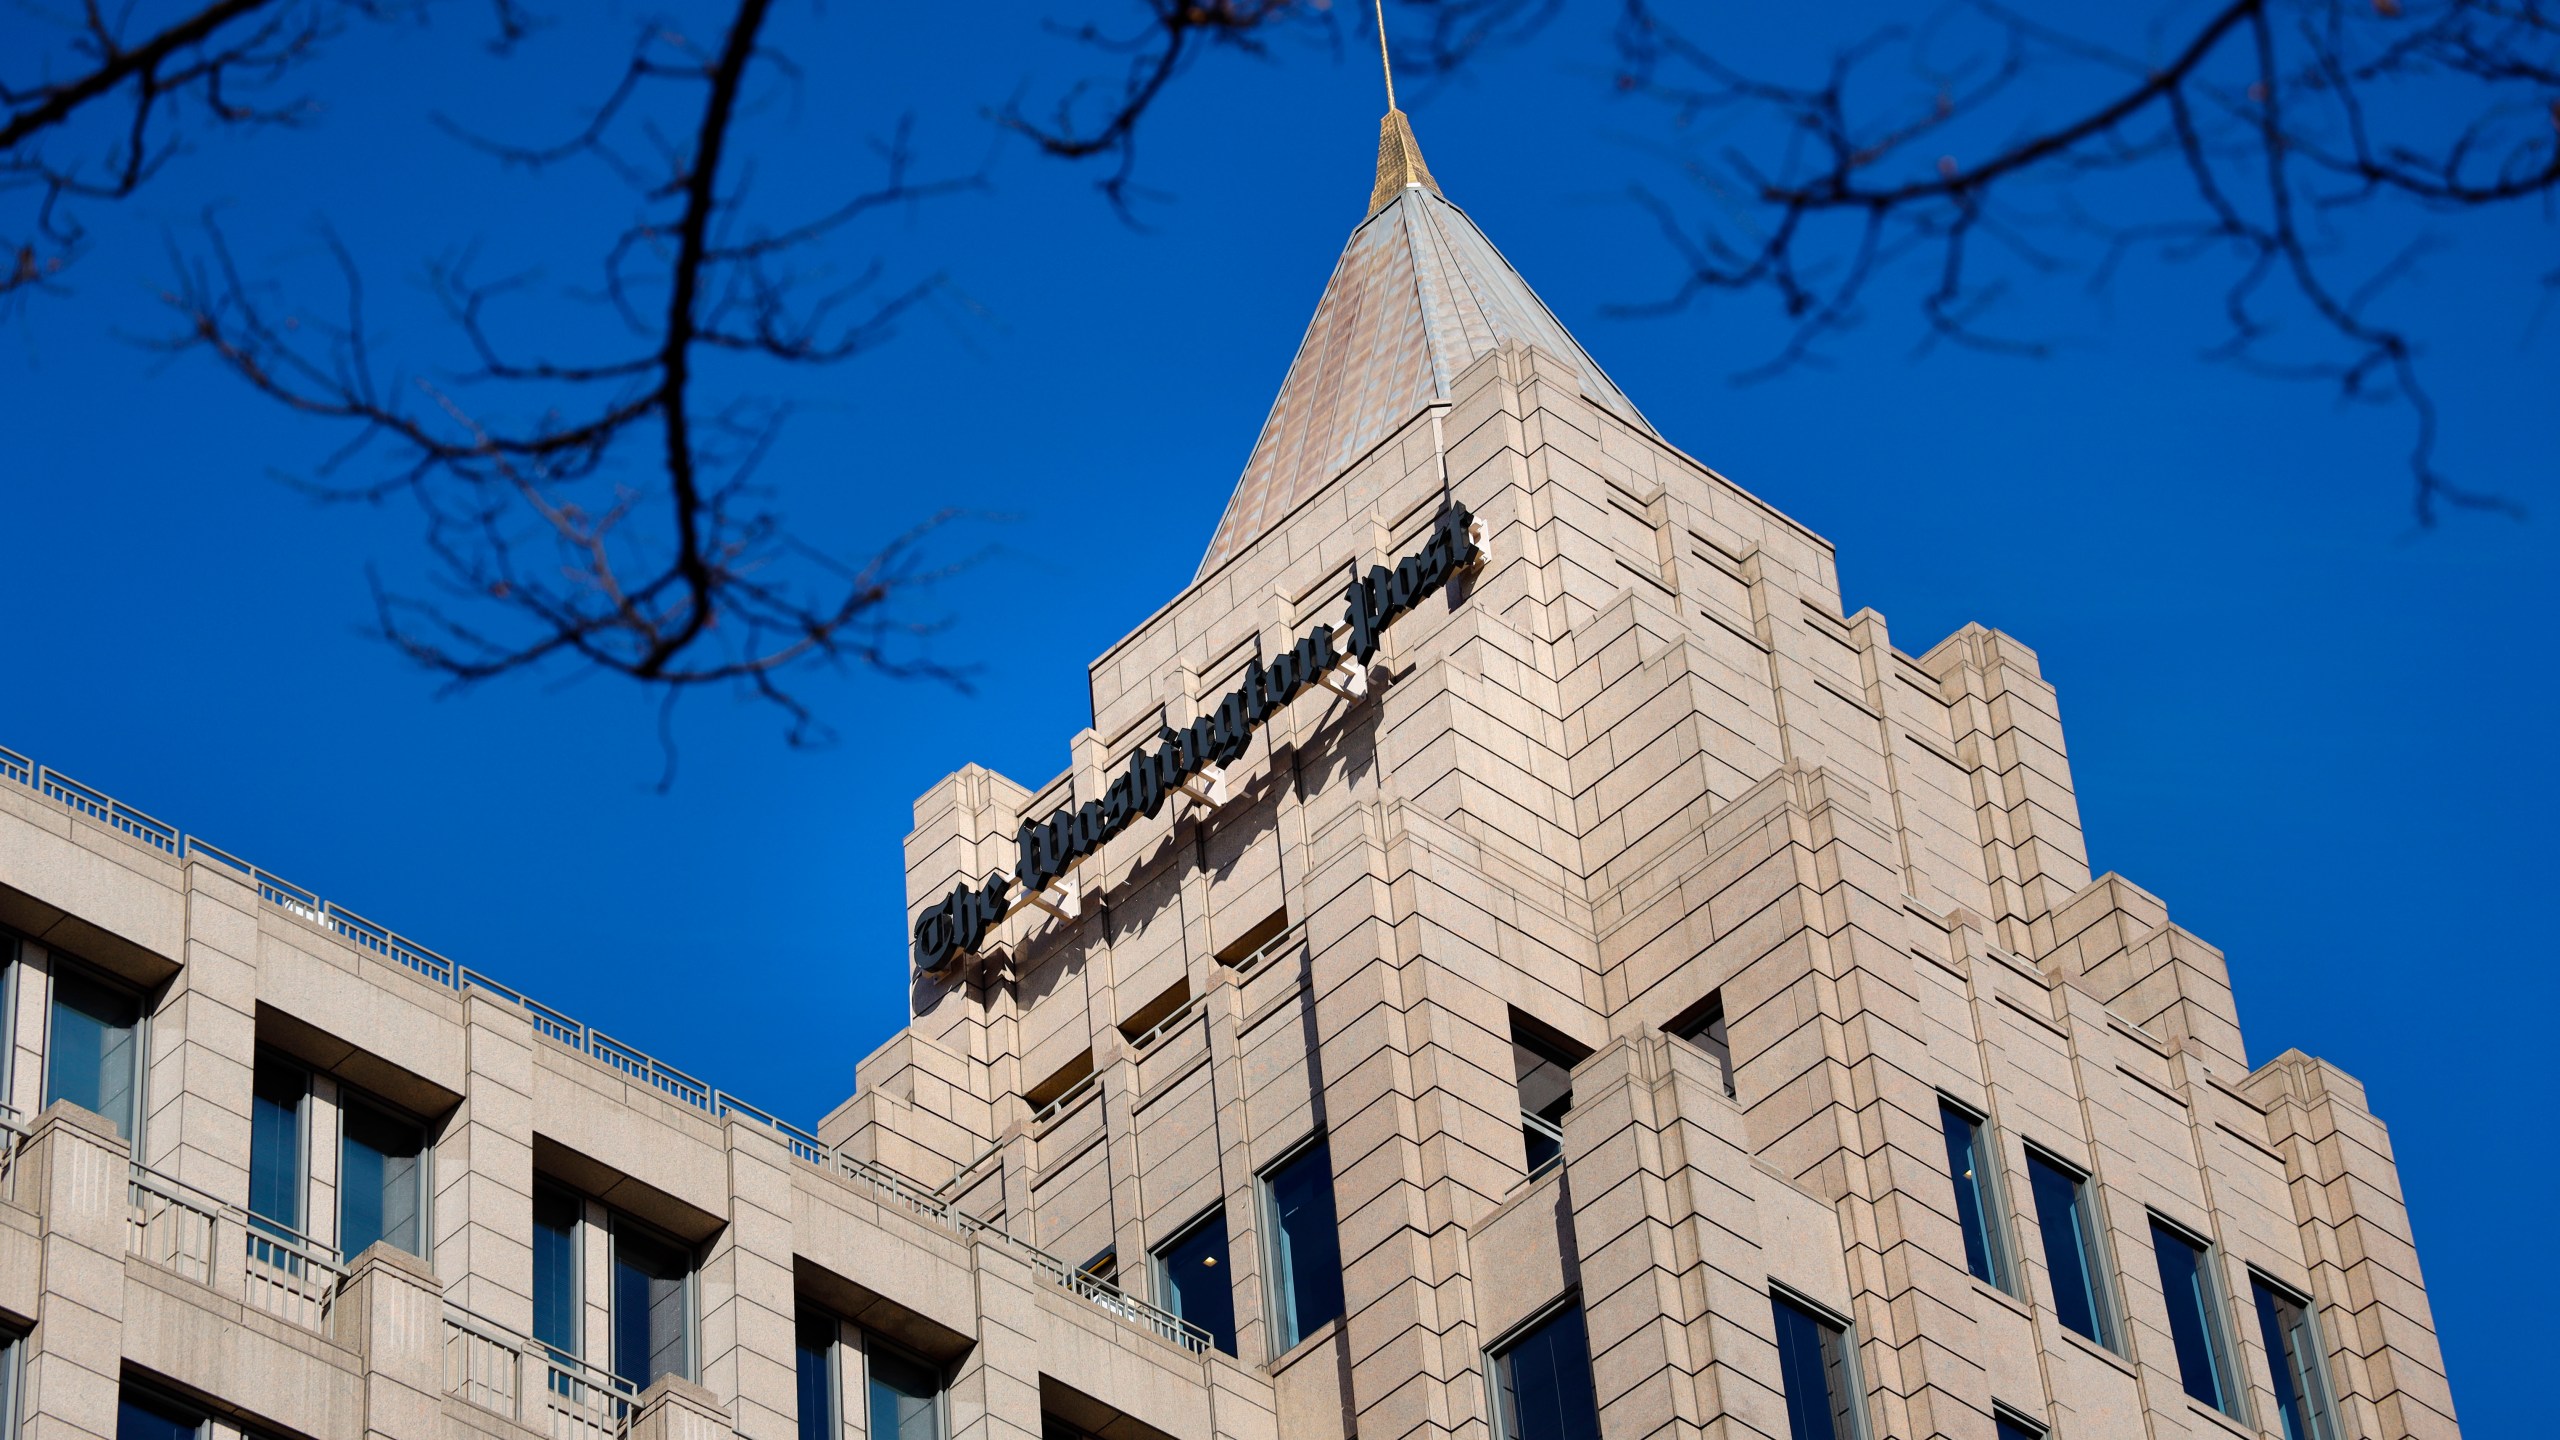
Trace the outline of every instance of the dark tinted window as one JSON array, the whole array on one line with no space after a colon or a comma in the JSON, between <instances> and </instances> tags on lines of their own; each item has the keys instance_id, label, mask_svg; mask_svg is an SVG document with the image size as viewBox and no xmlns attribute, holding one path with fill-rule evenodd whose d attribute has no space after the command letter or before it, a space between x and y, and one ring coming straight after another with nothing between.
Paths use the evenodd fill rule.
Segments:
<instances>
[{"instance_id":1,"label":"dark tinted window","mask_svg":"<svg viewBox=\"0 0 2560 1440\"><path fill-rule=\"evenodd\" d=\"M341 1177L341 1250L351 1258L380 1241L414 1255L425 1254L422 1228L424 1135L422 1126L363 1103L350 1103L344 1108Z\"/></svg>"},{"instance_id":2,"label":"dark tinted window","mask_svg":"<svg viewBox=\"0 0 2560 1440\"><path fill-rule=\"evenodd\" d=\"M129 993L66 967L54 974L45 1104L65 1099L108 1118L128 1141L135 1136L136 1029L140 1014L139 1001Z\"/></svg>"},{"instance_id":3,"label":"dark tinted window","mask_svg":"<svg viewBox=\"0 0 2560 1440\"><path fill-rule=\"evenodd\" d=\"M1995 1416L1995 1440L2043 1440L2043 1432L2029 1427L2004 1414Z\"/></svg>"},{"instance_id":4,"label":"dark tinted window","mask_svg":"<svg viewBox=\"0 0 2560 1440\"><path fill-rule=\"evenodd\" d=\"M2220 1411L2236 1414L2237 1399L2227 1364L2228 1348L2223 1340L2218 1293L2207 1252L2179 1232L2154 1219L2151 1225L2157 1262L2183 1387L2189 1396Z\"/></svg>"},{"instance_id":5,"label":"dark tinted window","mask_svg":"<svg viewBox=\"0 0 2560 1440\"><path fill-rule=\"evenodd\" d=\"M1720 995L1711 996L1704 1009L1684 1020L1673 1032L1706 1054L1716 1062L1722 1088L1728 1097L1736 1096L1729 1034Z\"/></svg>"},{"instance_id":6,"label":"dark tinted window","mask_svg":"<svg viewBox=\"0 0 2560 1440\"><path fill-rule=\"evenodd\" d=\"M640 1390L668 1373L691 1379L690 1349L691 1327L689 1284L692 1256L675 1243L618 1222L613 1239L614 1258L611 1303L614 1373Z\"/></svg>"},{"instance_id":7,"label":"dark tinted window","mask_svg":"<svg viewBox=\"0 0 2560 1440\"><path fill-rule=\"evenodd\" d=\"M870 1344L868 1357L869 1389L868 1423L872 1440L941 1440L940 1374L925 1363L895 1351L875 1340Z\"/></svg>"},{"instance_id":8,"label":"dark tinted window","mask_svg":"<svg viewBox=\"0 0 2560 1440\"><path fill-rule=\"evenodd\" d=\"M1584 1317L1578 1306L1569 1306L1508 1346L1494 1359L1499 1440L1599 1440L1600 1430Z\"/></svg>"},{"instance_id":9,"label":"dark tinted window","mask_svg":"<svg viewBox=\"0 0 2560 1440\"><path fill-rule=\"evenodd\" d=\"M196 1440L202 1429L202 1417L170 1402L154 1397L128 1393L121 1396L115 1440Z\"/></svg>"},{"instance_id":10,"label":"dark tinted window","mask_svg":"<svg viewBox=\"0 0 2560 1440\"><path fill-rule=\"evenodd\" d=\"M1319 1142L1271 1173L1266 1180L1273 1239L1273 1293L1279 1333L1272 1348L1275 1355L1294 1347L1312 1330L1342 1315L1344 1306L1338 1235L1328 1146Z\"/></svg>"},{"instance_id":11,"label":"dark tinted window","mask_svg":"<svg viewBox=\"0 0 2560 1440\"><path fill-rule=\"evenodd\" d=\"M1976 1278L2004 1289L2008 1288L2005 1260L1993 1220L1996 1177L1990 1172L1982 1126L1973 1116L1942 1102L1941 1115L1949 1169L1969 1269Z\"/></svg>"},{"instance_id":12,"label":"dark tinted window","mask_svg":"<svg viewBox=\"0 0 2560 1440\"><path fill-rule=\"evenodd\" d=\"M2305 1305L2253 1276L2254 1299L2275 1392L2283 1440L2335 1440L2322 1355Z\"/></svg>"},{"instance_id":13,"label":"dark tinted window","mask_svg":"<svg viewBox=\"0 0 2560 1440\"><path fill-rule=\"evenodd\" d=\"M1780 1364L1792 1440L1857 1440L1861 1433L1855 1420L1860 1397L1852 1380L1849 1350L1844 1330L1785 1297L1772 1297Z\"/></svg>"},{"instance_id":14,"label":"dark tinted window","mask_svg":"<svg viewBox=\"0 0 2560 1440\"><path fill-rule=\"evenodd\" d=\"M840 1440L836 1412L833 1366L837 1324L831 1316L804 1311L796 1326L797 1407L799 1440Z\"/></svg>"},{"instance_id":15,"label":"dark tinted window","mask_svg":"<svg viewBox=\"0 0 2560 1440\"><path fill-rule=\"evenodd\" d=\"M298 1233L302 1227L301 1205L304 1186L302 1128L302 1104L309 1084L303 1070L263 1053L256 1060L253 1081L249 1209L252 1215L274 1223L288 1232Z\"/></svg>"},{"instance_id":16,"label":"dark tinted window","mask_svg":"<svg viewBox=\"0 0 2560 1440\"><path fill-rule=\"evenodd\" d=\"M1159 1265L1166 1284L1165 1308L1207 1331L1217 1349L1234 1356L1237 1348L1227 1233L1222 1214L1195 1228L1159 1253Z\"/></svg>"},{"instance_id":17,"label":"dark tinted window","mask_svg":"<svg viewBox=\"0 0 2560 1440\"><path fill-rule=\"evenodd\" d=\"M533 1279L533 1337L563 1356L581 1355L579 1316L581 1305L577 1245L580 1201L564 1192L545 1187L537 1189L534 1196Z\"/></svg>"},{"instance_id":18,"label":"dark tinted window","mask_svg":"<svg viewBox=\"0 0 2560 1440\"><path fill-rule=\"evenodd\" d=\"M2113 1346L2112 1327L2107 1323L2102 1276L2098 1264L2095 1223L2083 1180L2045 1157L2029 1152L2028 1165L2038 1224L2057 1316L2067 1328L2102 1345Z\"/></svg>"}]
</instances>

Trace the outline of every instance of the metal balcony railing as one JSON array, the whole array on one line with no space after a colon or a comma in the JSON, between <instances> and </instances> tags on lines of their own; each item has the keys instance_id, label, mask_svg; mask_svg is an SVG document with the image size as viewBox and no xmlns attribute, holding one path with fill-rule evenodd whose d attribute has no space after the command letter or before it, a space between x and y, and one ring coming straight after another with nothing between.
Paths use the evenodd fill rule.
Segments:
<instances>
[{"instance_id":1,"label":"metal balcony railing","mask_svg":"<svg viewBox=\"0 0 2560 1440\"><path fill-rule=\"evenodd\" d=\"M558 1440L612 1440L627 1433L638 1391L627 1381L447 1302L444 1311L446 1393Z\"/></svg>"},{"instance_id":2,"label":"metal balcony railing","mask_svg":"<svg viewBox=\"0 0 2560 1440\"><path fill-rule=\"evenodd\" d=\"M245 1304L312 1331L325 1333L329 1311L346 1274L333 1250L270 1221L257 1217L146 1167L134 1165L130 1174L127 1251L153 1264L212 1287L225 1288L226 1268L237 1265Z\"/></svg>"},{"instance_id":3,"label":"metal balcony railing","mask_svg":"<svg viewBox=\"0 0 2560 1440\"><path fill-rule=\"evenodd\" d=\"M16 784L178 859L216 862L250 881L263 902L338 935L349 943L455 992L476 989L521 1008L538 1033L718 1120L737 1115L770 1129L805 1163L855 1179L966 1240L985 1240L1018 1255L1073 1295L1198 1354L1210 1343L1207 1332L963 1211L890 1171L831 1149L810 1133L409 939L1 746L0 781ZM137 1165L133 1179L129 1247L140 1256L212 1284L217 1273L219 1227L227 1220L246 1231L249 1301L311 1328L321 1328L344 1272L335 1254ZM551 1397L602 1395L619 1383L542 1348L537 1357L514 1341L489 1342L518 1345L513 1405L523 1406L522 1367L537 1360L550 1367ZM554 1404L550 1433L607 1436L628 1424L628 1403L617 1402L609 1424L591 1419L602 1412L588 1406L575 1424ZM20 1133L11 1117L0 1117L0 1165L12 1160ZM1300 933L1292 928L1237 965L1248 970ZM471 1329L450 1312L448 1338ZM496 1336L505 1330L465 1317ZM1075 1098L1081 1085L1050 1107Z\"/></svg>"}]
</instances>

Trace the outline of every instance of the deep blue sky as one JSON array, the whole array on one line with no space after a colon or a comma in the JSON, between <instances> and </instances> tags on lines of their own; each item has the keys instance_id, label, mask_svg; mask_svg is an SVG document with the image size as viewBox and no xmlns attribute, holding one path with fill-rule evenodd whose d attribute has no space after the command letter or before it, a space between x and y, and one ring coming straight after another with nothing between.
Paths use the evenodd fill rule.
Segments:
<instances>
[{"instance_id":1,"label":"deep blue sky","mask_svg":"<svg viewBox=\"0 0 2560 1440\"><path fill-rule=\"evenodd\" d=\"M310 221L325 214L366 258L393 341L433 353L436 325L402 283L430 255L481 238L490 273L541 258L565 281L628 203L596 175L502 176L422 123L435 110L518 136L561 130L613 65L616 41L566 26L501 68L460 27L352 34L311 82L328 109L308 130L213 141L99 228L71 298L39 301L0 335L0 509L13 681L0 696L1 740L789 1117L814 1122L903 1016L900 845L917 792L970 760L1037 784L1088 716L1082 666L1187 582L1371 177L1376 80L1358 45L1212 63L1176 92L1150 130L1140 178L1167 192L1137 232L1112 217L1082 172L999 147L991 187L870 232L899 274L947 269L957 288L877 358L796 382L808 406L768 473L809 536L857 552L946 503L1012 517L951 540L999 552L945 593L944 657L979 667L978 696L860 677L815 688L844 743L795 752L766 711L713 698L681 712L682 777L661 796L652 709L617 684L513 682L455 699L363 635L366 564L414 569L405 510L318 510L273 478L317 463L331 443L192 359L164 362L118 337L157 329L165 235L219 204L252 262L309 279ZM1668 284L1670 261L1625 187L1666 173L1654 121L1610 96L1603 25L1576 10L1534 47L1493 56L1461 83L1408 101L1433 169L1668 436L1836 542L1848 606L1875 606L1913 653L1972 620L2024 638L2059 688L2093 860L2164 896L2178 921L2228 952L2254 1060L2298 1045L2360 1076L2392 1128L2466 1427L2519 1435L2545 1416L2556 1230L2518 1210L2559 1180L2545 1101L2554 948L2542 906L2553 813L2555 339L2527 328L2553 233L2523 217L2472 232L2399 303L2424 320L2454 473L2539 506L2527 524L2467 517L2411 534L2401 414L2200 365L2214 303L2187 276L2137 267L2108 308L2082 305L2072 282L2026 292L2013 315L2081 341L2043 363L1915 349L1908 308L1886 303L1829 366L1742 391L1724 377L1769 353L1780 333L1755 304L1635 321L1603 313ZM981 106L1062 74L1058 53L1017 35L955 32L942 7L840 7L787 19L810 82L757 133L767 193L822 196L869 177L867 141L912 107L929 160L970 168L991 144ZM1846 14L1822 24L1725 19L1728 53L1781 66L1853 32ZM1093 541L1140 513L1158 538L1095 567Z\"/></svg>"}]
</instances>

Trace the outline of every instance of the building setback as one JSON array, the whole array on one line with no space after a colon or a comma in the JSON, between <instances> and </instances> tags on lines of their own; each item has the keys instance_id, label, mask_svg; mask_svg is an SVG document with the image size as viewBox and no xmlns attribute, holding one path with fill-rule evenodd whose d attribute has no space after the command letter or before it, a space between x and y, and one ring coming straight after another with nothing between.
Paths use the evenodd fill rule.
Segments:
<instances>
[{"instance_id":1,"label":"building setback","mask_svg":"<svg viewBox=\"0 0 2560 1440\"><path fill-rule=\"evenodd\" d=\"M906 849L913 1022L860 1064L857 1093L808 1133L10 751L0 751L7 1171L0 1199L0 1422L27 1435L945 1440L1016 1438L1958 1440L2394 1440L2459 1434L2386 1132L2354 1078L2295 1049L2249 1064L2223 957L2123 876L2090 876L2055 697L2025 645L1976 625L1910 653L1872 610L1842 615L1830 545L1661 438L1429 175L1402 114L1388 115L1373 191L1193 583L1090 667L1093 716L1065 772L1033 788L972 765L924 795Z\"/></svg>"}]
</instances>

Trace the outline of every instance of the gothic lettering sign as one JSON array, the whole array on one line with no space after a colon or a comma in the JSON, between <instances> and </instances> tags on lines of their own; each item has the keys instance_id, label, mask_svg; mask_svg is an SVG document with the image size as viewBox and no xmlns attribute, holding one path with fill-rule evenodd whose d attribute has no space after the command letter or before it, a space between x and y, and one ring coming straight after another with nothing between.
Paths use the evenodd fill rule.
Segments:
<instances>
[{"instance_id":1,"label":"gothic lettering sign","mask_svg":"<svg viewBox=\"0 0 2560 1440\"><path fill-rule=\"evenodd\" d=\"M1155 749L1139 748L1098 799L1062 806L1043 820L1024 822L1017 836L1018 858L1011 871L994 871L979 885L962 884L918 918L912 935L916 968L932 973L979 949L992 927L1141 817L1156 816L1167 798L1210 768L1239 760L1268 717L1347 662L1363 666L1371 659L1386 628L1480 556L1468 510L1453 503L1421 549L1390 568L1379 564L1347 586L1343 622L1317 625L1266 663L1258 657L1249 662L1239 685L1186 727L1160 729Z\"/></svg>"}]
</instances>

